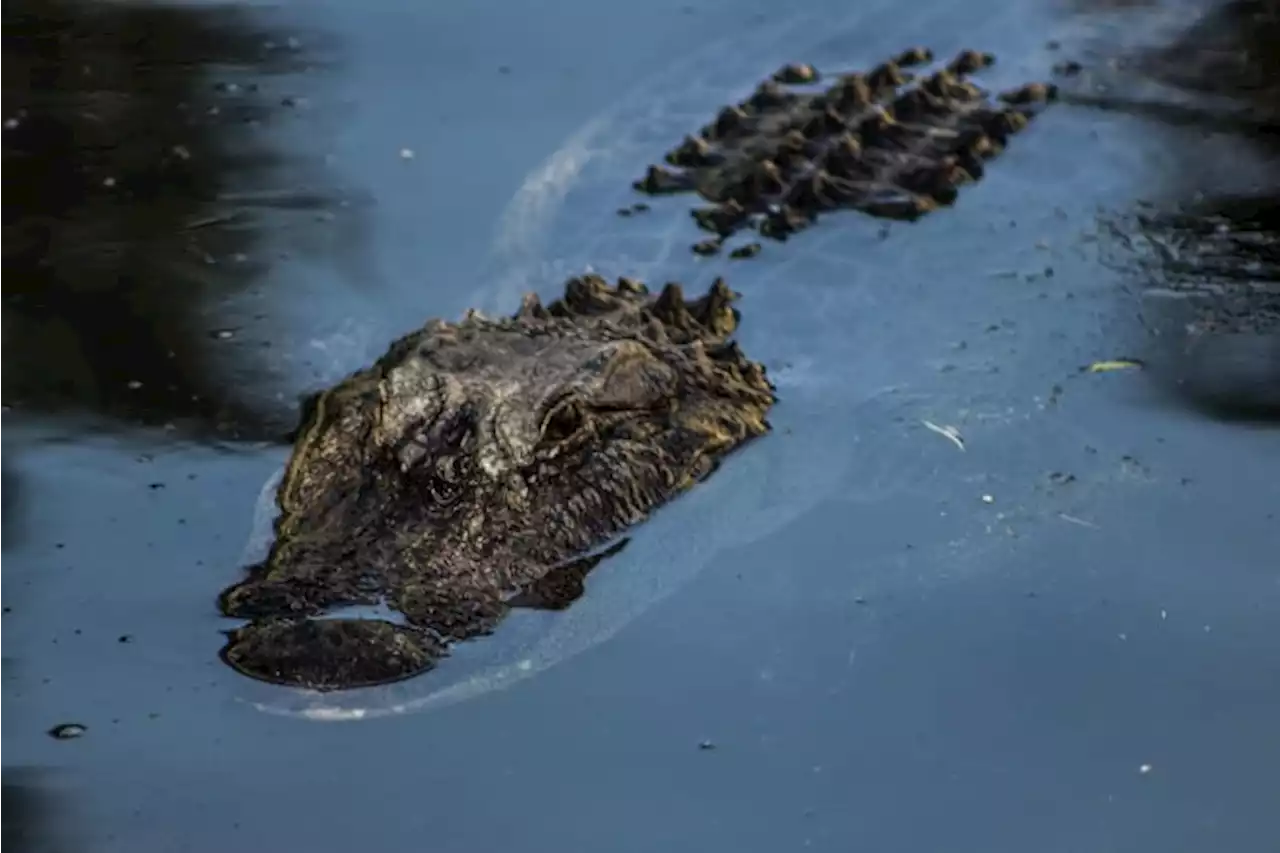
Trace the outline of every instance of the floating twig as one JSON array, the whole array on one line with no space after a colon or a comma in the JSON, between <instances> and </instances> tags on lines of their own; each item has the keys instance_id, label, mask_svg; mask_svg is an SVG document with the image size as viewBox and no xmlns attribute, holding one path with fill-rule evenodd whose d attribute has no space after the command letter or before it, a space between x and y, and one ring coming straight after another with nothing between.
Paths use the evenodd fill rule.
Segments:
<instances>
[{"instance_id":1,"label":"floating twig","mask_svg":"<svg viewBox=\"0 0 1280 853\"><path fill-rule=\"evenodd\" d=\"M928 420L922 420L921 423L930 430L950 440L960 451L966 451L965 443L957 428L953 426L940 426Z\"/></svg>"}]
</instances>

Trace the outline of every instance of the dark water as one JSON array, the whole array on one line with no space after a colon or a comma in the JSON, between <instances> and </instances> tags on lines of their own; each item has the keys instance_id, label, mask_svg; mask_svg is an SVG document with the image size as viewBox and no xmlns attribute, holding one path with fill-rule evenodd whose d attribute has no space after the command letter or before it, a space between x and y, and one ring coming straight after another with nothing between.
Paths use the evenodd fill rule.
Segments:
<instances>
[{"instance_id":1,"label":"dark water","mask_svg":"<svg viewBox=\"0 0 1280 853\"><path fill-rule=\"evenodd\" d=\"M1275 188L1270 72L1253 61L1222 74L1242 36L1268 41L1257 4L1206 17L1189 5L800 3L514 4L329 3L271 9L10 4L6 29L4 555L5 840L29 850L663 849L1272 850L1280 837L1277 644L1280 439L1274 430ZM362 365L428 316L514 308L527 288L546 295L583 267L702 285L723 271L743 294L742 347L767 363L781 390L774 433L643 527L567 614L511 621L501 636L420 683L323 700L247 684L215 659L224 627L213 603L262 534L261 490L283 460L297 396ZM966 46L996 51L993 87L1038 77L1069 56L1086 66L1067 101L1040 116L954 208L908 227L842 216L743 265L694 258L682 199L626 221L613 216L648 161L784 60L856 67L922 42L943 54ZM1088 373L1087 364L1120 357L1143 358L1148 370ZM62 722L88 726L75 740L45 734ZM963 452L922 423L957 427Z\"/></svg>"}]
</instances>

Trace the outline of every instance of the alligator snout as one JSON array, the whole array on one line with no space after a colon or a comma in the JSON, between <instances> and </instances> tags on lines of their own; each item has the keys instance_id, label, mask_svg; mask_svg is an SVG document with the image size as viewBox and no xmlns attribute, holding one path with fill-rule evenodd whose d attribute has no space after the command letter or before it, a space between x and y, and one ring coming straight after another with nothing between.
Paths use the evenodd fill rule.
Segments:
<instances>
[{"instance_id":1,"label":"alligator snout","mask_svg":"<svg viewBox=\"0 0 1280 853\"><path fill-rule=\"evenodd\" d=\"M347 689L389 683L409 678L430 670L445 653L444 647L428 633L411 627L376 619L338 618L275 618L256 621L227 633L228 641L221 654L223 660L243 675L269 683L319 690Z\"/></svg>"}]
</instances>

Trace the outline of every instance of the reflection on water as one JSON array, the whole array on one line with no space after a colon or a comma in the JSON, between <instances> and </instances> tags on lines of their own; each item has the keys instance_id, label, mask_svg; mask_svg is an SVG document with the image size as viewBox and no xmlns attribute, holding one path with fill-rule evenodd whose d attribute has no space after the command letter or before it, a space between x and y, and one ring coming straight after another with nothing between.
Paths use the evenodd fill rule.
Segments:
<instances>
[{"instance_id":1,"label":"reflection on water","mask_svg":"<svg viewBox=\"0 0 1280 853\"><path fill-rule=\"evenodd\" d=\"M1280 268L1277 247L1280 236L1280 195L1272 194L1240 198L1227 196L1207 198L1176 211L1159 211L1132 217L1132 234L1121 237L1153 282L1144 293L1148 323L1156 330L1157 376L1177 399L1215 417L1251 420L1280 418Z\"/></svg>"},{"instance_id":2,"label":"reflection on water","mask_svg":"<svg viewBox=\"0 0 1280 853\"><path fill-rule=\"evenodd\" d=\"M43 853L55 853L66 848L58 845L52 832L45 793L36 783L35 775L31 769L5 766L3 770L3 797L0 806L0 820L2 824L2 847L9 850L36 851ZM6 550L15 546L15 535L25 531L18 514L21 509L18 497L19 478L7 463L0 472L0 499L3 505L0 513L3 523L2 539ZM0 663L7 680L13 677L15 662L12 657L6 655ZM14 598L12 584L5 595L3 611L6 619L11 612Z\"/></svg>"},{"instance_id":3,"label":"reflection on water","mask_svg":"<svg viewBox=\"0 0 1280 853\"><path fill-rule=\"evenodd\" d=\"M219 365L238 344L236 329L219 328L210 307L262 279L272 260L262 241L264 226L291 212L312 218L330 201L321 194L264 192L292 162L263 142L265 127L298 105L271 82L313 64L309 42L257 28L240 9L84 2L77 0L17 0L7 5L4 38L4 394L6 409L94 412L125 423L166 424L229 438L276 436L282 414L246 395L245 381L228 382Z\"/></svg>"},{"instance_id":4,"label":"reflection on water","mask_svg":"<svg viewBox=\"0 0 1280 853\"><path fill-rule=\"evenodd\" d=\"M40 772L25 767L13 768L6 767L3 772L3 802L0 806L3 816L3 846L5 850L23 853L70 853L79 847L71 842L72 831L68 814L60 794L50 789Z\"/></svg>"},{"instance_id":5,"label":"reflection on water","mask_svg":"<svg viewBox=\"0 0 1280 853\"><path fill-rule=\"evenodd\" d=\"M1280 54L1276 50L1280 37L1280 6L1273 0L1235 0L1218 6L1198 22L1176 43L1151 54L1143 64L1147 72L1171 85L1197 92L1245 99L1253 106L1273 117L1280 113Z\"/></svg>"},{"instance_id":6,"label":"reflection on water","mask_svg":"<svg viewBox=\"0 0 1280 853\"><path fill-rule=\"evenodd\" d=\"M0 542L3 542L3 547L10 548L15 544L15 538L23 532L23 519L19 515L18 490L20 486L19 476L6 463L0 470L0 522L2 526L0 533Z\"/></svg>"},{"instance_id":7,"label":"reflection on water","mask_svg":"<svg viewBox=\"0 0 1280 853\"><path fill-rule=\"evenodd\" d=\"M1238 0L1213 7L1169 45L1125 53L1105 63L1112 73L1093 77L1064 96L1074 103L1127 112L1230 144L1210 150L1194 143L1191 135L1174 138L1179 166L1159 203L1121 215L1110 229L1125 258L1144 278L1146 324L1156 335L1158 374L1180 399L1219 417L1280 417L1280 195L1280 4L1263 0Z\"/></svg>"},{"instance_id":8,"label":"reflection on water","mask_svg":"<svg viewBox=\"0 0 1280 853\"><path fill-rule=\"evenodd\" d=\"M1189 331L1198 335L1215 332L1263 334L1280 329L1280 193L1241 197L1219 196L1188 204L1179 210L1137 214L1133 219L1154 255L1149 266L1164 287L1176 294L1200 297L1198 304L1193 300L1194 319L1189 321Z\"/></svg>"},{"instance_id":9,"label":"reflection on water","mask_svg":"<svg viewBox=\"0 0 1280 853\"><path fill-rule=\"evenodd\" d=\"M312 33L280 33L259 24L243 9L73 0L16 0L5 5L4 54L3 382L5 417L33 423L32 415L93 415L102 425L167 425L201 439L274 438L288 428L293 401L255 387L252 367L271 351L241 343L240 329L226 327L223 302L265 282L279 252L278 227L318 221L334 203L328 191L295 190L314 182L312 164L267 142L289 117L304 112L288 89L303 70L315 66L322 38ZM3 800L3 840L6 851L64 851L73 849L65 806L43 769L5 765ZM25 471L6 456L2 482L4 546L8 551L47 531L26 529L37 520L24 511ZM13 563L5 579L5 620L22 619L32 573ZM6 705L14 698L9 685L37 655L30 645L6 642ZM249 366L228 379L228 362ZM21 444L10 438L5 449L11 453Z\"/></svg>"},{"instance_id":10,"label":"reflection on water","mask_svg":"<svg viewBox=\"0 0 1280 853\"><path fill-rule=\"evenodd\" d=\"M1091 50L1091 65L1086 72L1087 85L1070 87L1062 94L1065 102L1141 115L1169 125L1193 127L1204 131L1232 133L1250 141L1274 146L1280 127L1280 57L1275 50L1280 31L1277 3L1260 0L1239 0L1214 7L1170 43L1109 56L1106 48ZM1162 87L1157 98L1134 90L1151 88L1151 83ZM1139 79L1149 85L1135 88Z\"/></svg>"}]
</instances>

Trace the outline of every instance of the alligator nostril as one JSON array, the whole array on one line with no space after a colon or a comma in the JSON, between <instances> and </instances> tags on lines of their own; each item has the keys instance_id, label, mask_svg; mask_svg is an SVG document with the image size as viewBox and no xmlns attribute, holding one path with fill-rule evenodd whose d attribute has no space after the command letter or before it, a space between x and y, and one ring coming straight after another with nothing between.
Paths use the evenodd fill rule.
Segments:
<instances>
[{"instance_id":1,"label":"alligator nostril","mask_svg":"<svg viewBox=\"0 0 1280 853\"><path fill-rule=\"evenodd\" d=\"M443 645L428 633L384 620L323 618L319 619L276 619L262 620L228 632L228 641L221 654L224 661L243 675L274 684L320 690L349 689L399 681L427 671L446 653Z\"/></svg>"}]
</instances>

